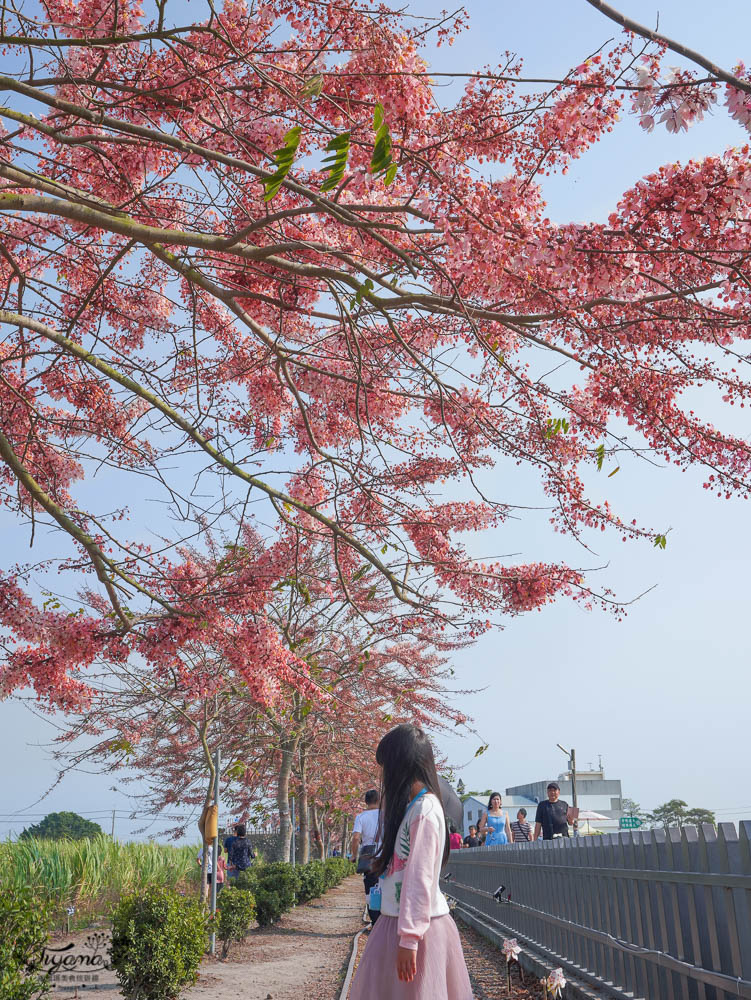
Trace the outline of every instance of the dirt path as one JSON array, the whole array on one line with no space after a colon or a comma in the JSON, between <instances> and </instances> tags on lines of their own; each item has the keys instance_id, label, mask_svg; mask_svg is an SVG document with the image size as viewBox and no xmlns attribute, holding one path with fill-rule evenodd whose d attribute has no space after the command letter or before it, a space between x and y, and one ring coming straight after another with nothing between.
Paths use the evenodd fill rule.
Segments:
<instances>
[{"instance_id":1,"label":"dirt path","mask_svg":"<svg viewBox=\"0 0 751 1000\"><path fill-rule=\"evenodd\" d=\"M362 877L353 876L321 898L288 913L273 927L252 932L244 944L237 944L226 962L208 961L203 963L198 983L184 994L182 1000L278 1000L337 1000L350 955L353 936L362 926L364 899Z\"/></svg>"},{"instance_id":2,"label":"dirt path","mask_svg":"<svg viewBox=\"0 0 751 1000\"><path fill-rule=\"evenodd\" d=\"M362 926L364 902L362 878L354 875L321 898L297 908L271 927L252 931L246 941L235 945L226 961L206 958L201 966L197 983L181 995L181 1000L324 1000L337 1000L351 952L353 936ZM96 981L90 976L59 983L52 993L53 1000L123 1000L113 970L98 971ZM91 931L62 937L54 946L63 948L71 941L85 953Z\"/></svg>"}]
</instances>

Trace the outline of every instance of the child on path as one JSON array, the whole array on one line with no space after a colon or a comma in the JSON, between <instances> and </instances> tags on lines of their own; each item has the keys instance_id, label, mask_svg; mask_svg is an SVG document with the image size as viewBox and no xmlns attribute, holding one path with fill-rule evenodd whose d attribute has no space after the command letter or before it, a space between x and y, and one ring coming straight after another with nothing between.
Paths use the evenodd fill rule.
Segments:
<instances>
[{"instance_id":1,"label":"child on path","mask_svg":"<svg viewBox=\"0 0 751 1000\"><path fill-rule=\"evenodd\" d=\"M212 881L213 853L210 844L201 848L197 856L196 860L199 866L202 866L204 850L206 850L207 857L206 874L206 881L210 888ZM217 867L217 894L223 889L226 875L226 866L225 861L222 855L222 847L220 844L218 848Z\"/></svg>"},{"instance_id":2,"label":"child on path","mask_svg":"<svg viewBox=\"0 0 751 1000\"><path fill-rule=\"evenodd\" d=\"M459 935L446 900L439 887L439 876L450 850L432 748L427 736L416 725L402 724L385 735L377 747L376 760L382 769L382 807L379 831L380 847L373 863L373 872L380 876L381 916L372 929L350 991L350 1000L473 1000Z\"/></svg>"}]
</instances>

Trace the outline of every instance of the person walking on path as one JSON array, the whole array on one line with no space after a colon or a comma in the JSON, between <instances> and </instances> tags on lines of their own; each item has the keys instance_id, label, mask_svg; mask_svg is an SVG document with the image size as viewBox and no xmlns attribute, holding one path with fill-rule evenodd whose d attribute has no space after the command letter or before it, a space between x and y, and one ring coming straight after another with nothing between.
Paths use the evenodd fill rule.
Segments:
<instances>
[{"instance_id":1,"label":"person walking on path","mask_svg":"<svg viewBox=\"0 0 751 1000\"><path fill-rule=\"evenodd\" d=\"M373 864L381 892L381 917L372 929L351 988L350 1000L472 1000L472 992L459 936L446 899L439 887L440 872L449 855L449 841L432 747L423 730L411 724L402 724L385 735L378 745L375 759L382 769L381 843Z\"/></svg>"},{"instance_id":2,"label":"person walking on path","mask_svg":"<svg viewBox=\"0 0 751 1000\"><path fill-rule=\"evenodd\" d=\"M358 814L355 819L351 844L352 856L357 862L357 872L363 875L363 880L366 899L370 898L370 890L377 885L378 876L372 873L371 866L378 845L379 803L380 799L379 792L375 789L371 789L366 792L365 797L366 810ZM371 923L374 925L380 914L379 910L368 907Z\"/></svg>"},{"instance_id":3,"label":"person walking on path","mask_svg":"<svg viewBox=\"0 0 751 1000\"><path fill-rule=\"evenodd\" d=\"M485 846L506 844L514 842L510 826L508 816L502 809L502 798L499 792L493 792L489 798L487 811L483 815L479 822L479 831L486 830L487 834L485 841Z\"/></svg>"},{"instance_id":4,"label":"person walking on path","mask_svg":"<svg viewBox=\"0 0 751 1000\"><path fill-rule=\"evenodd\" d=\"M235 825L235 836L226 839L230 843L227 849L228 857L228 875L230 879L236 879L239 874L250 867L255 855L250 843L246 835L246 826L243 822Z\"/></svg>"},{"instance_id":5,"label":"person walking on path","mask_svg":"<svg viewBox=\"0 0 751 1000\"><path fill-rule=\"evenodd\" d=\"M573 823L574 811L566 801L560 799L560 787L557 782L551 781L547 786L547 799L538 803L535 819L534 839L552 840L561 837L569 837L569 822Z\"/></svg>"},{"instance_id":6,"label":"person walking on path","mask_svg":"<svg viewBox=\"0 0 751 1000\"><path fill-rule=\"evenodd\" d=\"M527 821L527 810L523 807L518 810L516 821L511 823L511 830L513 838L513 843L523 843L532 841L533 837L531 825Z\"/></svg>"}]
</instances>

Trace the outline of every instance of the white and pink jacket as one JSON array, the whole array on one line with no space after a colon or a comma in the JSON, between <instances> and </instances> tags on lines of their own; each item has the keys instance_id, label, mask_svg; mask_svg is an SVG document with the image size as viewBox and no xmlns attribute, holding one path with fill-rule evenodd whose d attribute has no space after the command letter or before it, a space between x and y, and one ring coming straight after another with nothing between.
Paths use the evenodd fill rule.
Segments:
<instances>
[{"instance_id":1,"label":"white and pink jacket","mask_svg":"<svg viewBox=\"0 0 751 1000\"><path fill-rule=\"evenodd\" d=\"M414 800L408 809L397 833L394 854L381 881L381 913L386 916L398 917L399 946L416 950L420 941L428 929L431 918L449 914L448 902L438 886L446 833L446 825L441 802L434 794L427 793Z\"/></svg>"}]
</instances>

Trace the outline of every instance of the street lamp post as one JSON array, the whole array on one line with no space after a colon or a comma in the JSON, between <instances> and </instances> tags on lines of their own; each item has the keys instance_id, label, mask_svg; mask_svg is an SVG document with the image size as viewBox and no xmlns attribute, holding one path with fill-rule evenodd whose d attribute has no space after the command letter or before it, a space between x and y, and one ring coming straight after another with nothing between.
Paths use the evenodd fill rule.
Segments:
<instances>
[{"instance_id":1,"label":"street lamp post","mask_svg":"<svg viewBox=\"0 0 751 1000\"><path fill-rule=\"evenodd\" d=\"M575 812L575 817L573 821L574 837L578 836L578 817L576 813L578 805L576 781L576 753L574 747L569 750L557 743L558 748L569 757L569 767L571 775L572 793L572 807Z\"/></svg>"}]
</instances>

